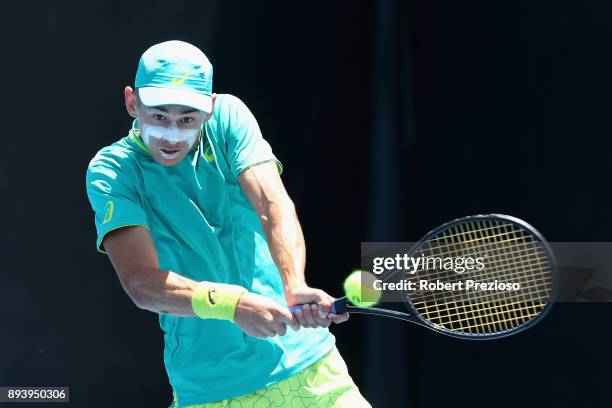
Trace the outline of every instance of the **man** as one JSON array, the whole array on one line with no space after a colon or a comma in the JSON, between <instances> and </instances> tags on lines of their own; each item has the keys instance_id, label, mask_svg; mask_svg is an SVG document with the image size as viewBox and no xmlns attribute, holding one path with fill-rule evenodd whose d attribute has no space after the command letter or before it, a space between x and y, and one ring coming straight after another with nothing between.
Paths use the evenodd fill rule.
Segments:
<instances>
[{"instance_id":1,"label":"man","mask_svg":"<svg viewBox=\"0 0 612 408\"><path fill-rule=\"evenodd\" d=\"M348 316L329 313L333 298L321 290L308 287L304 278L305 248L302 232L292 203L279 176L283 168L262 136L257 122L246 106L235 96L212 93L212 66L204 54L194 46L177 40L154 45L141 56L134 89L124 88L126 110L135 119L129 135L98 151L87 170L87 193L95 214L98 250L107 253L126 292L138 307L158 313L165 340L164 362L174 394L173 407L369 407L350 377L327 326L347 320ZM309 305L292 316L287 307L300 304Z\"/></svg>"}]
</instances>

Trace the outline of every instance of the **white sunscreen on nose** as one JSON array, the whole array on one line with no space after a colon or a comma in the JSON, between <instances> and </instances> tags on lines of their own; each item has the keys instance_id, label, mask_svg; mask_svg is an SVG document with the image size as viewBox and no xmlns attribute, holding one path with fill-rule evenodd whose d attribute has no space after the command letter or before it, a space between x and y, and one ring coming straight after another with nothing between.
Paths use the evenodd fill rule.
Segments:
<instances>
[{"instance_id":1,"label":"white sunscreen on nose","mask_svg":"<svg viewBox=\"0 0 612 408\"><path fill-rule=\"evenodd\" d=\"M174 121L173 123L168 127L150 125L143 123L141 131L143 140L148 147L152 138L165 141L169 143L174 144L185 142L190 146L192 146L198 134L198 129L179 129Z\"/></svg>"}]
</instances>

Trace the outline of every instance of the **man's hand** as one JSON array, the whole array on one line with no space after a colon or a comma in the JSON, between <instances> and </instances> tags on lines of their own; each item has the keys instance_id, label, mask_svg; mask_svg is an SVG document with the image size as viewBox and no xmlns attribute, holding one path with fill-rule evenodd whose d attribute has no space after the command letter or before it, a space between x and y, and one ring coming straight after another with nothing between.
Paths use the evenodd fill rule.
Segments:
<instances>
[{"instance_id":1,"label":"man's hand","mask_svg":"<svg viewBox=\"0 0 612 408\"><path fill-rule=\"evenodd\" d=\"M287 326L291 327L295 330L299 330L299 324L289 311L272 300L262 296L250 292L246 292L241 296L237 306L234 321L244 332L250 335L261 338L272 337L278 335L285 335Z\"/></svg>"},{"instance_id":2,"label":"man's hand","mask_svg":"<svg viewBox=\"0 0 612 408\"><path fill-rule=\"evenodd\" d=\"M329 312L335 299L323 291L318 289L303 286L295 289L290 289L286 291L286 298L289 306L304 305L303 309L295 312L296 317L301 326L308 328L319 327L328 327L332 322L339 323L346 321L349 317L348 313L340 314L334 314Z\"/></svg>"}]
</instances>

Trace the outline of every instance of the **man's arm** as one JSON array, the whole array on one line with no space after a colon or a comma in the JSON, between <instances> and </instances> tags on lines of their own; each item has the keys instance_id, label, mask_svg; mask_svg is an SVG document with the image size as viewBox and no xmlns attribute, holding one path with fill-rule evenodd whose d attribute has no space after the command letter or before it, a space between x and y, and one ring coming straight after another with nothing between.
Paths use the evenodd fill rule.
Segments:
<instances>
[{"instance_id":1,"label":"man's arm","mask_svg":"<svg viewBox=\"0 0 612 408\"><path fill-rule=\"evenodd\" d=\"M196 315L192 307L192 294L199 282L194 281L171 271L160 269L156 250L148 228L134 226L117 229L111 232L105 237L103 244L115 269L125 291L139 308L165 314L188 317ZM297 324L288 311L271 300L246 291L240 298L236 308L235 321L246 333L259 337L266 337L285 334L286 330L285 324L298 328Z\"/></svg>"},{"instance_id":2,"label":"man's arm","mask_svg":"<svg viewBox=\"0 0 612 408\"><path fill-rule=\"evenodd\" d=\"M269 248L274 261L282 277L286 298L289 305L306 304L314 303L313 307L305 307L303 312L299 311L296 313L299 323L306 327L328 326L332 321L338 323L348 319L348 314L339 315L329 314L333 298L321 290L308 287L304 278L305 256L305 245L303 235L293 203L285 189L277 169L276 163L271 161L248 169L239 175L238 180L243 190L256 210L268 242Z\"/></svg>"}]
</instances>

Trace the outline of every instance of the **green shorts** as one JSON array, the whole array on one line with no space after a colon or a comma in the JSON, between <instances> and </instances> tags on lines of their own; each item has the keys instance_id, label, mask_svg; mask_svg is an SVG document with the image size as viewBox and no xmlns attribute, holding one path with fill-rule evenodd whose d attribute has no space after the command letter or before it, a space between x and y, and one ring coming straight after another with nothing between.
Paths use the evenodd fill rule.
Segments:
<instances>
[{"instance_id":1,"label":"green shorts","mask_svg":"<svg viewBox=\"0 0 612 408\"><path fill-rule=\"evenodd\" d=\"M284 408L371 408L370 404L366 401L349 375L347 367L335 346L331 351L315 363L292 376L279 382L249 394L215 402L185 406L184 408L265 408L269 407ZM172 407L179 407L176 398Z\"/></svg>"}]
</instances>

